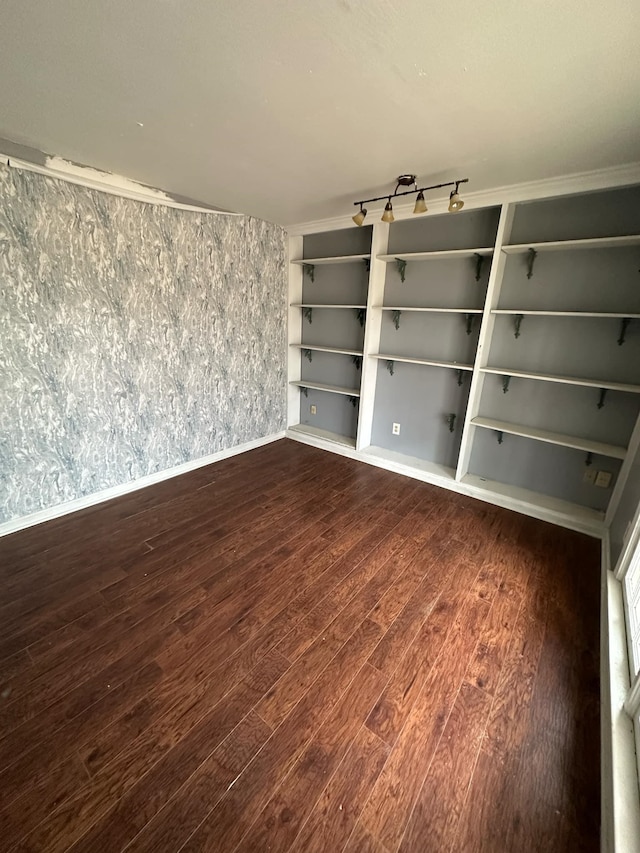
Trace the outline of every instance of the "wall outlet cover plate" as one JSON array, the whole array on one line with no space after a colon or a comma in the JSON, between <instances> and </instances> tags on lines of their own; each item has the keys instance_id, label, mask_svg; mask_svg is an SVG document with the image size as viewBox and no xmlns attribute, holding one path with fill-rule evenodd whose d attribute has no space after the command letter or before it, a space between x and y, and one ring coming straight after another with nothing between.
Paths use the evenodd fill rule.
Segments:
<instances>
[{"instance_id":1,"label":"wall outlet cover plate","mask_svg":"<svg viewBox=\"0 0 640 853\"><path fill-rule=\"evenodd\" d=\"M603 471L599 471L596 476L595 485L602 488L609 488L611 483L612 475L610 472Z\"/></svg>"}]
</instances>

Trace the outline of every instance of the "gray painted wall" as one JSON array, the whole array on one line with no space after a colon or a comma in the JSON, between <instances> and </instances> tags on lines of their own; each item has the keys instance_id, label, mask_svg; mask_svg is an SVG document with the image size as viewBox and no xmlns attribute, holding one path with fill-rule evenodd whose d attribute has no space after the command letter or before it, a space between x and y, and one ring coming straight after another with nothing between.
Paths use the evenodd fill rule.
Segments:
<instances>
[{"instance_id":1,"label":"gray painted wall","mask_svg":"<svg viewBox=\"0 0 640 853\"><path fill-rule=\"evenodd\" d=\"M388 254L422 251L431 251L488 247L492 247L495 242L500 211L500 207L494 207L451 214L447 213L437 216L422 217L418 216L392 223L390 227Z\"/></svg>"},{"instance_id":2,"label":"gray painted wall","mask_svg":"<svg viewBox=\"0 0 640 853\"><path fill-rule=\"evenodd\" d=\"M394 375L389 373L384 362L379 362L376 387L376 404L373 420L371 444L387 449L454 468L457 460L469 390L471 373L463 374L462 385L458 385L456 372L448 369L398 362L394 362ZM446 419L451 412L456 415L454 432L450 432ZM400 436L392 435L392 426L394 422L401 424Z\"/></svg>"},{"instance_id":3,"label":"gray painted wall","mask_svg":"<svg viewBox=\"0 0 640 853\"><path fill-rule=\"evenodd\" d=\"M504 433L502 445L498 443L496 433L491 430L476 428L469 468L470 473L503 483L521 487L598 510L605 510L622 463L618 460L593 454L592 466L595 470L612 472L611 487L606 489L583 483L586 454L582 451L549 444Z\"/></svg>"},{"instance_id":4,"label":"gray painted wall","mask_svg":"<svg viewBox=\"0 0 640 853\"><path fill-rule=\"evenodd\" d=\"M201 215L139 203L28 173L2 168L0 179L0 522L18 517L136 479L284 429L286 384L286 333L285 234L280 227L250 218Z\"/></svg>"},{"instance_id":5,"label":"gray painted wall","mask_svg":"<svg viewBox=\"0 0 640 853\"><path fill-rule=\"evenodd\" d=\"M530 242L564 240L609 236L619 236L640 233L640 186L612 190L607 190L521 204L517 206L509 242L515 244Z\"/></svg>"}]
</instances>

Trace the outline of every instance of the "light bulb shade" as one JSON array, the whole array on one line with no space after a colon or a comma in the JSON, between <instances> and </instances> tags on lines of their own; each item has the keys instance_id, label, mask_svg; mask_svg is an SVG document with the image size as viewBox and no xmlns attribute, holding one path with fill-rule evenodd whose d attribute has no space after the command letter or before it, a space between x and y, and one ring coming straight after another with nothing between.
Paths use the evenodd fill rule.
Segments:
<instances>
[{"instance_id":1,"label":"light bulb shade","mask_svg":"<svg viewBox=\"0 0 640 853\"><path fill-rule=\"evenodd\" d=\"M456 191L453 191L450 196L450 200L448 210L450 212L457 212L461 210L464 206L464 202Z\"/></svg>"},{"instance_id":2,"label":"light bulb shade","mask_svg":"<svg viewBox=\"0 0 640 853\"><path fill-rule=\"evenodd\" d=\"M352 218L354 222L357 226L362 226L365 218L367 214L367 210L362 208L361 208L359 212L355 215Z\"/></svg>"},{"instance_id":3,"label":"light bulb shade","mask_svg":"<svg viewBox=\"0 0 640 853\"><path fill-rule=\"evenodd\" d=\"M394 221L394 217L393 212L391 201L388 201L385 207L381 220L384 222L390 223Z\"/></svg>"},{"instance_id":4,"label":"light bulb shade","mask_svg":"<svg viewBox=\"0 0 640 853\"><path fill-rule=\"evenodd\" d=\"M417 195L413 213L414 214L421 214L427 212L427 206L425 201L423 192L421 190Z\"/></svg>"}]
</instances>

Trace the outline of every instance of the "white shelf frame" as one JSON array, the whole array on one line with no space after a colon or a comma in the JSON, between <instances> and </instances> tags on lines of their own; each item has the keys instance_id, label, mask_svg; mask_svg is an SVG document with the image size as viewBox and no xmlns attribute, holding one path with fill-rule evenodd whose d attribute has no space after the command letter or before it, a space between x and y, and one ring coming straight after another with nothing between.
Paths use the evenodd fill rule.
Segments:
<instances>
[{"instance_id":1,"label":"white shelf frame","mask_svg":"<svg viewBox=\"0 0 640 853\"><path fill-rule=\"evenodd\" d=\"M289 427L289 433L293 432L298 439L304 441L304 437L332 442L342 446L355 449L355 439L334 432L310 425L304 424L297 424Z\"/></svg>"},{"instance_id":2,"label":"white shelf frame","mask_svg":"<svg viewBox=\"0 0 640 853\"><path fill-rule=\"evenodd\" d=\"M507 240L510 234L515 213L515 206L506 204L501 208L484 306L468 400L465 415L455 477L458 483L467 475L470 463L474 431L470 424L472 419L479 414L480 401L484 384L484 374L481 369L488 361L491 340L495 323L495 316L490 312L498 306L506 260L506 256L499 251L500 246Z\"/></svg>"},{"instance_id":3,"label":"white shelf frame","mask_svg":"<svg viewBox=\"0 0 640 853\"><path fill-rule=\"evenodd\" d=\"M311 258L307 259L303 258L293 259L289 263L302 266L326 265L358 262L363 262L371 259L371 254L356 254L354 255L337 256L318 258Z\"/></svg>"},{"instance_id":4,"label":"white shelf frame","mask_svg":"<svg viewBox=\"0 0 640 853\"><path fill-rule=\"evenodd\" d=\"M628 450L623 447L534 427L527 426L485 417L477 416L470 421L472 426L523 437L530 439L583 451L594 454L624 461Z\"/></svg>"},{"instance_id":5,"label":"white shelf frame","mask_svg":"<svg viewBox=\"0 0 640 853\"><path fill-rule=\"evenodd\" d=\"M604 518L603 512L527 489L484 478L473 474L466 474L461 481L461 485L477 492L474 496L481 497L485 494L484 500L512 509L515 504L521 507L530 507L530 514L536 517L542 517L554 523L566 525L567 520L582 524L584 529L603 528ZM544 511L544 515L538 514L537 509Z\"/></svg>"},{"instance_id":6,"label":"white shelf frame","mask_svg":"<svg viewBox=\"0 0 640 853\"><path fill-rule=\"evenodd\" d=\"M423 261L443 259L468 258L478 255L485 257L491 256L494 252L494 247L482 247L478 248L435 251L403 253L387 254L378 254L376 257L385 263L391 263L398 260L413 261Z\"/></svg>"},{"instance_id":7,"label":"white shelf frame","mask_svg":"<svg viewBox=\"0 0 640 853\"><path fill-rule=\"evenodd\" d=\"M564 311L513 309L492 309L491 313L498 315L514 315L548 317L598 318L622 320L623 319L640 319L640 313L591 312L587 311Z\"/></svg>"},{"instance_id":8,"label":"white shelf frame","mask_svg":"<svg viewBox=\"0 0 640 853\"><path fill-rule=\"evenodd\" d=\"M483 314L483 308L447 308L427 307L405 306L392 306L378 305L372 307L385 311L416 312L436 313L447 314L470 314L479 315Z\"/></svg>"},{"instance_id":9,"label":"white shelf frame","mask_svg":"<svg viewBox=\"0 0 640 853\"><path fill-rule=\"evenodd\" d=\"M468 371L470 372L474 369L472 364L445 361L408 356L378 353L372 353L369 357L382 361L402 362L441 368Z\"/></svg>"},{"instance_id":10,"label":"white shelf frame","mask_svg":"<svg viewBox=\"0 0 640 853\"><path fill-rule=\"evenodd\" d=\"M311 345L304 343L291 343L290 347L296 348L301 350L309 350L315 352L322 352L334 354L354 356L363 356L363 350L347 349L315 345Z\"/></svg>"},{"instance_id":11,"label":"white shelf frame","mask_svg":"<svg viewBox=\"0 0 640 853\"><path fill-rule=\"evenodd\" d=\"M360 390L329 384L322 383L300 379L292 382L293 385L299 388L304 388L310 390L317 390L349 397L360 398Z\"/></svg>"},{"instance_id":12,"label":"white shelf frame","mask_svg":"<svg viewBox=\"0 0 640 853\"><path fill-rule=\"evenodd\" d=\"M366 309L366 305L362 304L337 304L315 303L290 302L290 308L300 309L307 308L330 309L353 309L362 310Z\"/></svg>"},{"instance_id":13,"label":"white shelf frame","mask_svg":"<svg viewBox=\"0 0 640 853\"><path fill-rule=\"evenodd\" d=\"M618 248L640 245L640 235L627 235L629 236L607 237L556 241L536 242L517 244L503 244L501 248L503 253L508 255L515 254L523 254L532 249L538 252L581 250Z\"/></svg>"},{"instance_id":14,"label":"white shelf frame","mask_svg":"<svg viewBox=\"0 0 640 853\"><path fill-rule=\"evenodd\" d=\"M379 255L387 251L389 236L389 224L380 222L373 225L370 269L367 296L367 307L364 343L364 353L367 357L379 350L383 313L381 309L374 307L383 301L386 274L387 270L385 263L380 260ZM364 357L361 374L361 394L356 445L356 450L361 451L371 443L377 376L377 363L373 358Z\"/></svg>"},{"instance_id":15,"label":"white shelf frame","mask_svg":"<svg viewBox=\"0 0 640 853\"><path fill-rule=\"evenodd\" d=\"M289 264L288 276L289 280L289 301L287 329L289 344L294 346L302 342L302 326L303 318L302 313L297 304L301 302L303 294L303 269L300 265ZM290 348L288 352L287 385L287 426L291 427L300 421L300 389L294 384L301 379L302 363L302 356L301 351L294 352ZM302 254L303 248L303 236L289 237L289 255Z\"/></svg>"},{"instance_id":16,"label":"white shelf frame","mask_svg":"<svg viewBox=\"0 0 640 853\"><path fill-rule=\"evenodd\" d=\"M550 382L617 391L627 393L640 393L640 385L613 382L609 380L577 377L533 372L493 366L480 367L481 373L524 379L530 379Z\"/></svg>"}]
</instances>

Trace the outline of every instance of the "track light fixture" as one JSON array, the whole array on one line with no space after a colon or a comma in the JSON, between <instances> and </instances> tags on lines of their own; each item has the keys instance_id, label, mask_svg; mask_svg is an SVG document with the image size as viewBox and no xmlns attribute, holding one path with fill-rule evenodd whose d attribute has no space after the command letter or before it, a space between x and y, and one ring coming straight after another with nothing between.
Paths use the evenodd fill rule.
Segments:
<instances>
[{"instance_id":1,"label":"track light fixture","mask_svg":"<svg viewBox=\"0 0 640 853\"><path fill-rule=\"evenodd\" d=\"M464 201L460 197L458 191L460 181L456 181L455 185L455 189L451 191L448 212L457 212L461 210L464 205Z\"/></svg>"},{"instance_id":2,"label":"track light fixture","mask_svg":"<svg viewBox=\"0 0 640 853\"><path fill-rule=\"evenodd\" d=\"M413 214L421 214L427 212L427 206L424 198L424 194L422 190L420 190L416 198Z\"/></svg>"},{"instance_id":3,"label":"track light fixture","mask_svg":"<svg viewBox=\"0 0 640 853\"><path fill-rule=\"evenodd\" d=\"M381 219L384 222L390 223L394 221L393 209L392 207L391 198L389 197L382 216Z\"/></svg>"},{"instance_id":4,"label":"track light fixture","mask_svg":"<svg viewBox=\"0 0 640 853\"><path fill-rule=\"evenodd\" d=\"M462 209L464 203L459 194L459 185L468 182L468 178L461 179L425 187L419 188L417 184L416 176L412 174L398 176L395 190L391 195L372 198L354 202L361 209L352 218L356 225L361 227L367 214L364 204L388 199L381 219L385 222L390 223L394 221L392 198L409 195L416 193L416 199L413 214L421 214L427 212L427 206L424 195L426 191L449 187L454 187L450 194L448 212L456 212ZM414 187L410 190L399 191L400 187Z\"/></svg>"},{"instance_id":5,"label":"track light fixture","mask_svg":"<svg viewBox=\"0 0 640 853\"><path fill-rule=\"evenodd\" d=\"M352 217L352 218L356 225L361 227L367 214L367 210L360 204L360 208L359 212Z\"/></svg>"}]
</instances>

